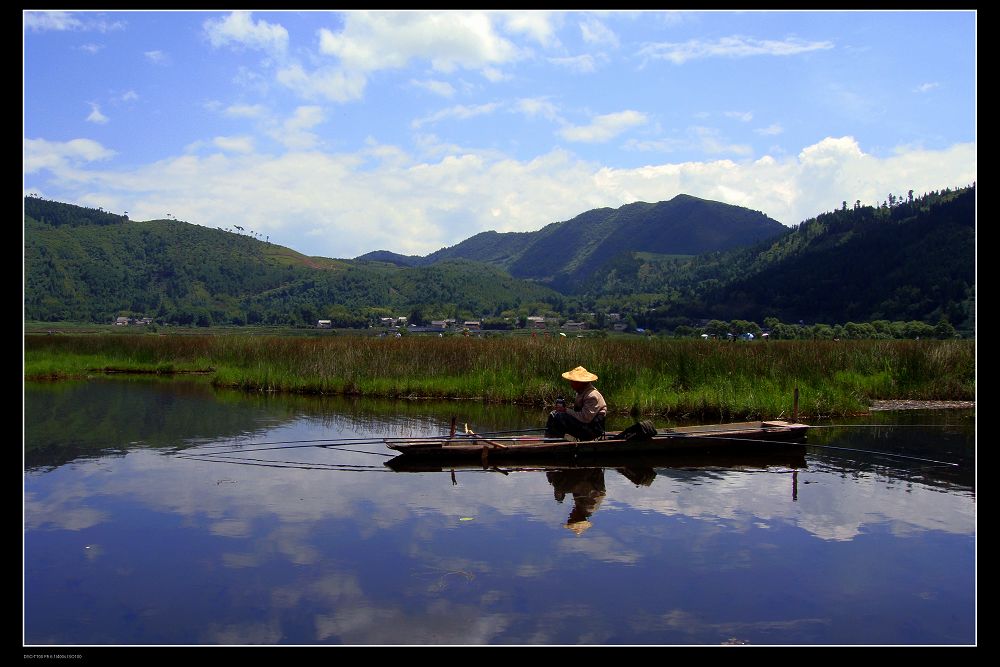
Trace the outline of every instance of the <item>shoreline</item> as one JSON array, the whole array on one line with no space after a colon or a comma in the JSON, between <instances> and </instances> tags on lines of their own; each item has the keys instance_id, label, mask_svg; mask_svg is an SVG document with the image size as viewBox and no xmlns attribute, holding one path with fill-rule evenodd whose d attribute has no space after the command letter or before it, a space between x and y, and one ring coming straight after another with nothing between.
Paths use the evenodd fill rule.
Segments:
<instances>
[{"instance_id":1,"label":"shoreline","mask_svg":"<svg viewBox=\"0 0 1000 667\"><path fill-rule=\"evenodd\" d=\"M975 409L976 401L932 400L920 400L896 399L894 400L879 400L873 401L869 409L874 412L881 411L916 410L968 409Z\"/></svg>"}]
</instances>

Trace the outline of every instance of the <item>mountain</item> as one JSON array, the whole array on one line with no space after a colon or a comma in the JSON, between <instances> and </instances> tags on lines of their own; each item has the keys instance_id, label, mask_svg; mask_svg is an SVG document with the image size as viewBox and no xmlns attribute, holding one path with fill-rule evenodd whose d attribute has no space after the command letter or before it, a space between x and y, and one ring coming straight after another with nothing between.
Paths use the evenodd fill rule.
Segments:
<instances>
[{"instance_id":1,"label":"mountain","mask_svg":"<svg viewBox=\"0 0 1000 667\"><path fill-rule=\"evenodd\" d=\"M788 228L760 212L682 194L668 201L654 203L636 202L616 209L604 208L590 210L567 221L552 223L535 232L485 232L477 234L454 246L442 249L422 258L404 258L408 265L427 265L446 259L464 259L486 263L503 268L513 276L546 284L565 293L576 293L595 274L624 254L639 251L675 255L696 255L745 246L783 234Z\"/></svg>"},{"instance_id":2,"label":"mountain","mask_svg":"<svg viewBox=\"0 0 1000 667\"><path fill-rule=\"evenodd\" d=\"M24 311L26 320L110 322L119 315L135 313L178 324L315 324L316 319L333 319L338 326L364 326L382 316L408 315L417 308L429 317L475 317L526 304L559 304L563 296L545 287L516 279L498 268L466 261L441 262L433 266L403 267L384 262L339 260L305 256L290 249L260 240L238 227L243 233L208 228L175 220L139 221L93 209L30 197L24 199Z\"/></svg>"},{"instance_id":3,"label":"mountain","mask_svg":"<svg viewBox=\"0 0 1000 667\"><path fill-rule=\"evenodd\" d=\"M746 319L759 322L770 316L788 322L817 322L838 323L882 320L939 322L942 317L962 329L971 330L975 323L976 233L976 194L974 186L953 190L949 189L876 207L867 206L824 213L801 223L775 239L743 248L685 258L641 252L623 254L591 276L582 289L606 308L638 313L639 324L655 328L671 327L690 319Z\"/></svg>"},{"instance_id":4,"label":"mountain","mask_svg":"<svg viewBox=\"0 0 1000 667\"><path fill-rule=\"evenodd\" d=\"M108 322L118 315L139 314L178 324L314 324L316 319L332 319L335 326L366 326L381 316L420 315L423 319L513 317L556 314L576 318L592 312L598 324L606 313L622 313L639 326L661 331L710 319L731 320L840 323L882 320L938 323L943 319L966 332L975 328L976 230L975 185L869 206L823 213L789 229L758 213L682 195L666 202L593 210L534 232L506 233L486 232L422 258L378 251L350 261L311 257L259 239L251 232L211 229L174 220L135 221L98 210L27 197L24 203L24 313L27 320Z\"/></svg>"}]
</instances>

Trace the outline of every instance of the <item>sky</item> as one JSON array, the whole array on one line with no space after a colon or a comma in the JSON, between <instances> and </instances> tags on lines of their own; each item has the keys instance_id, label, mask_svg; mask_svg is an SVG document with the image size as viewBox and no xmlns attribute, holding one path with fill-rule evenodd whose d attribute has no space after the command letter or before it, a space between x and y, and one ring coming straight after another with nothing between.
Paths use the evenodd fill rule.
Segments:
<instances>
[{"instance_id":1,"label":"sky","mask_svg":"<svg viewBox=\"0 0 1000 667\"><path fill-rule=\"evenodd\" d=\"M668 200L682 193L751 208L790 226L855 201L871 206L895 196L966 186L976 181L976 13L972 11L225 11L156 11L23 11L23 193L125 214L134 220L172 218L213 228L236 228L312 256L350 258L375 250L424 255L484 231L532 231L595 208Z\"/></svg>"}]
</instances>

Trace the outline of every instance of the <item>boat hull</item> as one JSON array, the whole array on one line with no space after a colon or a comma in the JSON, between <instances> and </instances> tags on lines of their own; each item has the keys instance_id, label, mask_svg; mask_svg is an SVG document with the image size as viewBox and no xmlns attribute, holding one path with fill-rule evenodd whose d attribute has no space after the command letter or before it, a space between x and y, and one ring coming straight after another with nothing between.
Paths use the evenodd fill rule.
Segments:
<instances>
[{"instance_id":1,"label":"boat hull","mask_svg":"<svg viewBox=\"0 0 1000 667\"><path fill-rule=\"evenodd\" d=\"M775 455L781 453L804 453L807 425L781 421L749 422L692 427L678 427L644 440L622 440L611 434L599 441L570 441L528 436L501 439L482 437L474 434L442 439L416 439L401 441L387 441L387 445L401 454L386 464L393 469L412 468L414 462L429 464L427 469L439 469L469 462L486 467L499 464L505 465L571 462L599 464L604 460L654 457L658 460L689 458L703 463L743 455Z\"/></svg>"}]
</instances>

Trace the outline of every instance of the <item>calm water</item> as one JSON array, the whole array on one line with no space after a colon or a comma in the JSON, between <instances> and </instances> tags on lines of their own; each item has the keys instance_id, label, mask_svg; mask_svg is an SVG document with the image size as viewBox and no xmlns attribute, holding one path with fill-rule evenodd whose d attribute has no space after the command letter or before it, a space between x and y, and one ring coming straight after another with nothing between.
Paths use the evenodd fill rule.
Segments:
<instances>
[{"instance_id":1,"label":"calm water","mask_svg":"<svg viewBox=\"0 0 1000 667\"><path fill-rule=\"evenodd\" d=\"M803 462L764 461L740 467L529 470L396 473L383 466L389 450L379 443L340 448L288 447L253 452L253 443L443 434L453 413L479 431L538 427L542 413L463 402L444 405L271 397L216 392L202 383L118 380L25 385L24 560L24 641L26 645L479 644L971 644L976 642L976 508L974 484L974 417L971 412L883 413L845 427L817 429ZM855 449L887 451L923 459L962 461L960 468L860 454Z\"/></svg>"}]
</instances>

